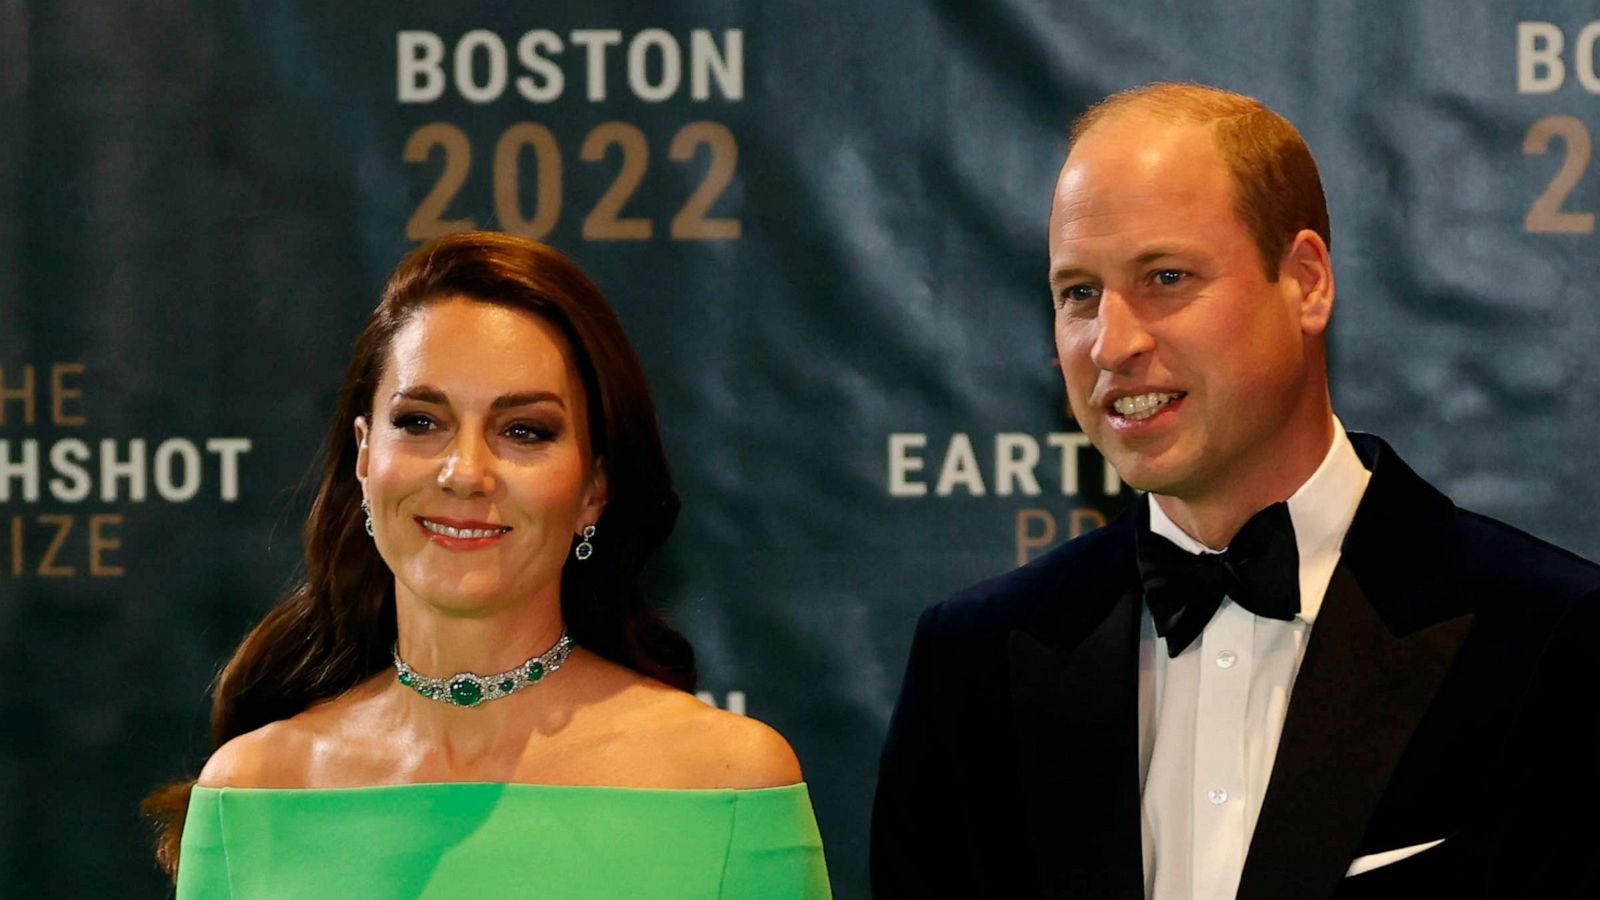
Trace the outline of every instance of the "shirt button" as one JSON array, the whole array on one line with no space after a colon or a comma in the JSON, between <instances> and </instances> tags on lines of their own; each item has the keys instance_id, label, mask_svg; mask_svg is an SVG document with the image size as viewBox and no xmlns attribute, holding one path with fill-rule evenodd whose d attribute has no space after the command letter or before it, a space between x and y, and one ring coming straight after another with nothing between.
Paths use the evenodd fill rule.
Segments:
<instances>
[{"instance_id":1,"label":"shirt button","mask_svg":"<svg viewBox=\"0 0 1600 900\"><path fill-rule=\"evenodd\" d=\"M1208 799L1211 804L1216 805L1223 805L1228 799L1228 793L1225 789L1219 788L1211 790L1208 794Z\"/></svg>"},{"instance_id":2,"label":"shirt button","mask_svg":"<svg viewBox=\"0 0 1600 900\"><path fill-rule=\"evenodd\" d=\"M1237 655L1231 651L1224 651L1219 653L1216 659L1216 663L1219 668L1226 669L1232 668L1237 661Z\"/></svg>"}]
</instances>

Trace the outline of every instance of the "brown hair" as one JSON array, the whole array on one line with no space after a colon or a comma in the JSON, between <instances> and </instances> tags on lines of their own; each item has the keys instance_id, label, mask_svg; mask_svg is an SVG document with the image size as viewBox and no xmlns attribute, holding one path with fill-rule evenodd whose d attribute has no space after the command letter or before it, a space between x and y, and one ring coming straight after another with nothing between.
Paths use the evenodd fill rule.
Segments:
<instances>
[{"instance_id":1,"label":"brown hair","mask_svg":"<svg viewBox=\"0 0 1600 900\"><path fill-rule=\"evenodd\" d=\"M570 260L543 244L499 233L471 232L446 236L416 248L390 275L381 300L359 335L321 455L321 479L303 534L305 578L248 633L217 679L210 716L213 750L237 736L341 694L389 666L396 635L393 576L364 532L351 426L357 416L371 417L374 395L394 337L421 308L445 298L465 297L534 315L559 327L568 340L587 395L590 453L604 460L608 494L592 559L579 563L570 556L562 572L561 607L572 640L601 656L679 688L693 691L696 678L692 648L646 603L637 581L644 562L668 537L679 509L643 369L615 314L598 289ZM175 875L183 820L193 779L159 788L144 801L143 811L159 820L158 863Z\"/></svg>"},{"instance_id":2,"label":"brown hair","mask_svg":"<svg viewBox=\"0 0 1600 900\"><path fill-rule=\"evenodd\" d=\"M1073 121L1068 150L1099 122L1126 112L1136 112L1176 121L1210 126L1219 153L1229 171L1235 190L1235 213L1252 233L1270 281L1277 280L1279 263L1298 231L1312 229L1331 247L1329 216L1317 165L1305 141L1293 124L1254 98L1194 83L1154 83L1115 93L1088 109Z\"/></svg>"}]
</instances>

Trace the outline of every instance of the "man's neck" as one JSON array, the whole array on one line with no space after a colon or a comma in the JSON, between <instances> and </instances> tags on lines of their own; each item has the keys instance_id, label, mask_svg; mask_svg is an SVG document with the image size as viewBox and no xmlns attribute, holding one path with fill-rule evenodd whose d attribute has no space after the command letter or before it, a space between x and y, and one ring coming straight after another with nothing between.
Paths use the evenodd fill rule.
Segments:
<instances>
[{"instance_id":1,"label":"man's neck","mask_svg":"<svg viewBox=\"0 0 1600 900\"><path fill-rule=\"evenodd\" d=\"M1336 434L1331 411L1324 427L1298 441L1296 445L1273 457L1269 465L1203 494L1187 497L1151 493L1152 497L1176 526L1208 548L1221 550L1227 547L1235 535L1252 516L1271 504L1286 500L1310 479L1327 456Z\"/></svg>"}]
</instances>

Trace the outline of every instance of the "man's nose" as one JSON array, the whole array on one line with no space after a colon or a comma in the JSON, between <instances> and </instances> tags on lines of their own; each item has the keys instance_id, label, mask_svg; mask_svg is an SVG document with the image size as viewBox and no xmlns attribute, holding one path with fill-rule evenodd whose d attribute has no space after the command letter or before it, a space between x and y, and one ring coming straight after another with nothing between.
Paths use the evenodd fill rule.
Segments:
<instances>
[{"instance_id":1,"label":"man's nose","mask_svg":"<svg viewBox=\"0 0 1600 900\"><path fill-rule=\"evenodd\" d=\"M1154 339L1134 308L1120 293L1107 291L1101 297L1096 316L1098 332L1090 354L1092 360L1101 371L1122 372L1142 355L1154 349Z\"/></svg>"},{"instance_id":2,"label":"man's nose","mask_svg":"<svg viewBox=\"0 0 1600 900\"><path fill-rule=\"evenodd\" d=\"M459 497L467 497L479 494L489 494L494 488L494 461L491 449L481 435L476 430L462 429L452 442L438 476L438 483L446 491Z\"/></svg>"}]
</instances>

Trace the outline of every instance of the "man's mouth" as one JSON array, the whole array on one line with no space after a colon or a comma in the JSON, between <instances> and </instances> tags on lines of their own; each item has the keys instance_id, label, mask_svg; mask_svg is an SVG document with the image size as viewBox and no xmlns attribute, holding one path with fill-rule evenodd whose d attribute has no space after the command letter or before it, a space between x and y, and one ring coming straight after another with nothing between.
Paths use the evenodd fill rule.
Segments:
<instances>
[{"instance_id":1,"label":"man's mouth","mask_svg":"<svg viewBox=\"0 0 1600 900\"><path fill-rule=\"evenodd\" d=\"M1154 415L1163 407L1172 401L1187 396L1184 392L1165 393L1161 392L1151 392L1142 394L1120 397L1112 402L1111 407L1118 415L1134 421L1142 420Z\"/></svg>"},{"instance_id":2,"label":"man's mouth","mask_svg":"<svg viewBox=\"0 0 1600 900\"><path fill-rule=\"evenodd\" d=\"M419 517L417 521L421 524L423 528L435 534L456 539L480 539L498 536L511 530L510 526L498 526L483 528L470 528L450 526L427 519Z\"/></svg>"}]
</instances>

